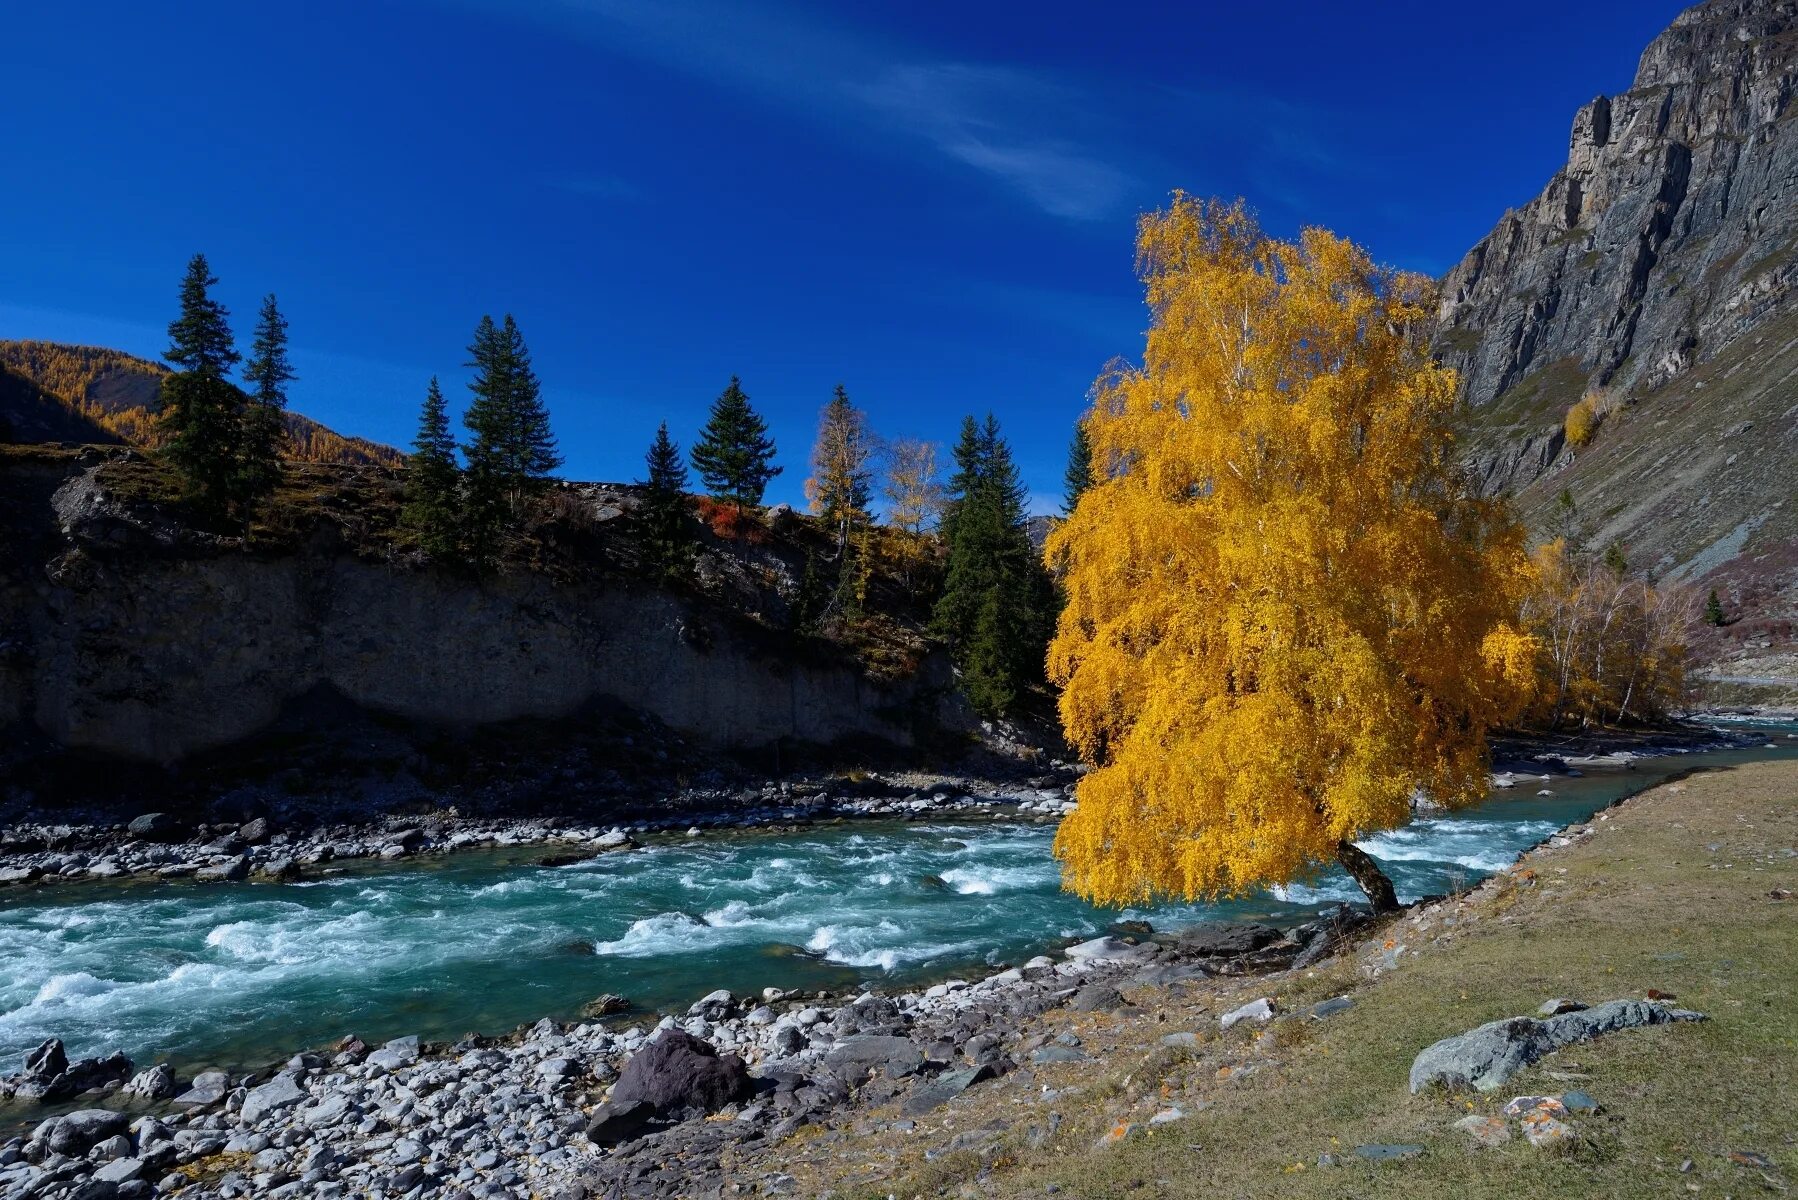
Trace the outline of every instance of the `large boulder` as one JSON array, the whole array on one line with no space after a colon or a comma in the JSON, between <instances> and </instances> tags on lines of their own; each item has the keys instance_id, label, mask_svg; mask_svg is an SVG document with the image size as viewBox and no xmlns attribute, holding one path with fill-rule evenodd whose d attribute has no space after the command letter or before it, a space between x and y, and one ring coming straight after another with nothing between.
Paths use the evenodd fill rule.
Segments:
<instances>
[{"instance_id":1,"label":"large boulder","mask_svg":"<svg viewBox=\"0 0 1798 1200\"><path fill-rule=\"evenodd\" d=\"M123 1093L134 1098L153 1101L172 1098L178 1091L176 1077L171 1066L165 1063L156 1065L134 1076L122 1089Z\"/></svg>"},{"instance_id":2,"label":"large boulder","mask_svg":"<svg viewBox=\"0 0 1798 1200\"><path fill-rule=\"evenodd\" d=\"M598 1146L612 1146L631 1139L641 1133L656 1116L655 1105L642 1101L620 1102L612 1101L595 1110L585 1130L588 1139Z\"/></svg>"},{"instance_id":3,"label":"large boulder","mask_svg":"<svg viewBox=\"0 0 1798 1200\"><path fill-rule=\"evenodd\" d=\"M296 1073L284 1071L275 1076L268 1082L248 1091L243 1100L240 1116L245 1125L253 1125L270 1113L299 1104L308 1098L308 1093L300 1084Z\"/></svg>"},{"instance_id":4,"label":"large boulder","mask_svg":"<svg viewBox=\"0 0 1798 1200\"><path fill-rule=\"evenodd\" d=\"M393 1039L368 1056L368 1062L388 1071L393 1071L416 1064L421 1056L421 1041L415 1034Z\"/></svg>"},{"instance_id":5,"label":"large boulder","mask_svg":"<svg viewBox=\"0 0 1798 1200\"><path fill-rule=\"evenodd\" d=\"M239 855L226 861L202 867L195 872L194 879L199 882L240 882L248 878L250 871L250 863L247 857Z\"/></svg>"},{"instance_id":6,"label":"large boulder","mask_svg":"<svg viewBox=\"0 0 1798 1200\"><path fill-rule=\"evenodd\" d=\"M1106 936L1068 946L1063 952L1069 959L1097 963L1120 962L1143 962L1155 956L1159 951L1159 946L1153 942L1133 944L1115 937Z\"/></svg>"},{"instance_id":7,"label":"large boulder","mask_svg":"<svg viewBox=\"0 0 1798 1200\"><path fill-rule=\"evenodd\" d=\"M130 1122L125 1114L111 1110L88 1109L71 1112L47 1122L48 1130L40 1126L41 1134L49 1149L57 1153L73 1157L83 1155L91 1148L106 1139L127 1133Z\"/></svg>"},{"instance_id":8,"label":"large boulder","mask_svg":"<svg viewBox=\"0 0 1798 1200\"><path fill-rule=\"evenodd\" d=\"M63 1074L70 1067L64 1044L60 1039L50 1038L26 1057L23 1074L29 1080L47 1082Z\"/></svg>"},{"instance_id":9,"label":"large boulder","mask_svg":"<svg viewBox=\"0 0 1798 1200\"><path fill-rule=\"evenodd\" d=\"M61 1040L51 1038L26 1057L24 1073L6 1080L4 1092L22 1102L55 1103L68 1100L86 1091L115 1085L130 1077L133 1063L120 1052L103 1058L91 1058L69 1062Z\"/></svg>"},{"instance_id":10,"label":"large boulder","mask_svg":"<svg viewBox=\"0 0 1798 1200\"><path fill-rule=\"evenodd\" d=\"M1181 931L1178 936L1181 948L1189 953L1205 957L1233 957L1249 954L1280 940L1282 932L1267 925L1244 923L1221 923L1213 922L1198 925Z\"/></svg>"},{"instance_id":11,"label":"large boulder","mask_svg":"<svg viewBox=\"0 0 1798 1200\"><path fill-rule=\"evenodd\" d=\"M1448 1088L1470 1087L1484 1092L1498 1089L1508 1078L1557 1049L1623 1029L1708 1019L1702 1014L1649 1001L1618 1000L1540 1020L1520 1016L1488 1023L1466 1033L1438 1041L1417 1054L1410 1071L1410 1090L1415 1093L1436 1082Z\"/></svg>"},{"instance_id":12,"label":"large boulder","mask_svg":"<svg viewBox=\"0 0 1798 1200\"><path fill-rule=\"evenodd\" d=\"M869 1034L850 1037L825 1055L822 1065L825 1072L851 1087L858 1085L875 1073L884 1073L890 1078L898 1079L914 1074L923 1066L924 1051L909 1038L889 1035Z\"/></svg>"},{"instance_id":13,"label":"large boulder","mask_svg":"<svg viewBox=\"0 0 1798 1200\"><path fill-rule=\"evenodd\" d=\"M743 1060L735 1055L719 1055L712 1045L677 1029L665 1029L626 1062L609 1102L616 1107L638 1100L652 1106L657 1116L680 1119L706 1114L747 1097L754 1088Z\"/></svg>"},{"instance_id":14,"label":"large boulder","mask_svg":"<svg viewBox=\"0 0 1798 1200\"><path fill-rule=\"evenodd\" d=\"M189 823L171 814L159 812L142 814L130 822L127 828L130 836L140 841L170 844L185 841L190 833Z\"/></svg>"}]
</instances>

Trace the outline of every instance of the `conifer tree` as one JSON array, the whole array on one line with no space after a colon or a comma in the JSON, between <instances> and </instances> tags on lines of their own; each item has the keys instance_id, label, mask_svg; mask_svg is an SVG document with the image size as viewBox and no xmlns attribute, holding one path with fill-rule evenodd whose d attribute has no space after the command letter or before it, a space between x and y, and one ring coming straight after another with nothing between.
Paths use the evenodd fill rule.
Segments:
<instances>
[{"instance_id":1,"label":"conifer tree","mask_svg":"<svg viewBox=\"0 0 1798 1200\"><path fill-rule=\"evenodd\" d=\"M278 308L275 295L269 294L263 301L252 346L252 354L244 368L244 380L251 386L250 403L245 407L238 465L236 499L241 504L250 508L273 492L279 480L281 451L287 435L283 416L287 401L286 384L297 378L287 354L287 321Z\"/></svg>"},{"instance_id":2,"label":"conifer tree","mask_svg":"<svg viewBox=\"0 0 1798 1200\"><path fill-rule=\"evenodd\" d=\"M813 475L804 486L813 511L834 534L840 553L847 547L852 529L869 522L874 438L868 428L866 414L852 405L842 384L837 384L834 395L821 412L818 434L812 454Z\"/></svg>"},{"instance_id":3,"label":"conifer tree","mask_svg":"<svg viewBox=\"0 0 1798 1200\"><path fill-rule=\"evenodd\" d=\"M1062 509L1065 516L1073 512L1082 494L1092 485L1092 454L1090 442L1083 423L1077 421L1072 441L1069 447L1068 463L1064 475L1065 492Z\"/></svg>"},{"instance_id":4,"label":"conifer tree","mask_svg":"<svg viewBox=\"0 0 1798 1200\"><path fill-rule=\"evenodd\" d=\"M678 445L671 439L664 421L645 457L647 473L641 510L645 562L651 570L665 578L683 577L691 568L696 548L696 542L687 500L688 473Z\"/></svg>"},{"instance_id":5,"label":"conifer tree","mask_svg":"<svg viewBox=\"0 0 1798 1200\"><path fill-rule=\"evenodd\" d=\"M955 452L957 470L951 481L951 500L943 520L948 561L943 593L935 609L934 626L949 642L963 677L963 690L981 715L996 716L1012 711L1030 685L1041 679L1052 605L1049 579L1035 553L1026 529L1025 488L995 419L990 413L982 426L967 418Z\"/></svg>"},{"instance_id":6,"label":"conifer tree","mask_svg":"<svg viewBox=\"0 0 1798 1200\"><path fill-rule=\"evenodd\" d=\"M692 464L713 499L734 505L739 518L746 508L760 505L769 481L784 470L772 462L776 446L767 433L766 423L753 409L736 376L714 403L700 439L691 452Z\"/></svg>"},{"instance_id":7,"label":"conifer tree","mask_svg":"<svg viewBox=\"0 0 1798 1200\"><path fill-rule=\"evenodd\" d=\"M513 317L509 313L497 327L490 316L482 316L469 349L475 374L468 387L474 396L463 419L473 438L467 447L466 534L471 554L479 561L490 561L497 552L500 537L508 521L518 515L525 499L541 490L549 474L562 464L525 343Z\"/></svg>"},{"instance_id":8,"label":"conifer tree","mask_svg":"<svg viewBox=\"0 0 1798 1200\"><path fill-rule=\"evenodd\" d=\"M977 491L985 469L980 427L973 415L966 415L963 420L956 443L952 450L952 459L956 468L948 481L939 519L938 532L946 547L955 541L955 529L964 500Z\"/></svg>"},{"instance_id":9,"label":"conifer tree","mask_svg":"<svg viewBox=\"0 0 1798 1200\"><path fill-rule=\"evenodd\" d=\"M421 548L433 559L449 558L457 549L461 474L456 459L456 446L450 431L445 402L436 377L431 378L421 411L418 433L407 466L403 522L416 533Z\"/></svg>"},{"instance_id":10,"label":"conifer tree","mask_svg":"<svg viewBox=\"0 0 1798 1200\"><path fill-rule=\"evenodd\" d=\"M196 254L190 261L180 288L180 314L169 326L171 345L165 357L176 369L161 382L159 422L166 438L163 453L182 478L184 488L204 517L219 518L229 514L239 476L238 459L243 427L243 395L229 382L229 371L239 360L228 324L228 311L209 292L217 283L204 256Z\"/></svg>"},{"instance_id":11,"label":"conifer tree","mask_svg":"<svg viewBox=\"0 0 1798 1200\"><path fill-rule=\"evenodd\" d=\"M1712 589L1709 593L1705 608L1704 618L1706 622L1714 627L1720 627L1725 624L1726 617L1716 590Z\"/></svg>"}]
</instances>

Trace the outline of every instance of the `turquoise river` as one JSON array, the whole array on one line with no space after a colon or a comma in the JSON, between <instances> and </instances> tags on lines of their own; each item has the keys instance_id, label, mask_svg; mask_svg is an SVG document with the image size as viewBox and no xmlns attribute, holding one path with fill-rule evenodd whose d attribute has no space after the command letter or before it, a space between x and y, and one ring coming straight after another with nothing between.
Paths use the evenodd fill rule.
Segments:
<instances>
[{"instance_id":1,"label":"turquoise river","mask_svg":"<svg viewBox=\"0 0 1798 1200\"><path fill-rule=\"evenodd\" d=\"M362 869L296 883L209 886L148 882L15 891L0 898L0 1071L50 1035L64 1038L73 1055L123 1050L141 1064L164 1057L180 1067L252 1065L353 1032L373 1041L414 1032L432 1040L503 1031L543 1016L570 1017L600 992L623 993L642 1010L682 1007L712 988L900 986L994 969L1132 917L1165 929L1217 918L1297 922L1329 902L1359 898L1348 879L1336 873L1241 902L1105 913L1059 891L1049 823L944 820L928 822L852 822L783 833L714 834L558 867L535 865L542 852L475 853ZM1752 749L1661 757L1577 777L1527 778L1473 809L1418 821L1363 843L1392 873L1404 898L1443 892L1497 870L1557 829L1674 772L1798 752L1798 726L1764 727L1767 742Z\"/></svg>"}]
</instances>

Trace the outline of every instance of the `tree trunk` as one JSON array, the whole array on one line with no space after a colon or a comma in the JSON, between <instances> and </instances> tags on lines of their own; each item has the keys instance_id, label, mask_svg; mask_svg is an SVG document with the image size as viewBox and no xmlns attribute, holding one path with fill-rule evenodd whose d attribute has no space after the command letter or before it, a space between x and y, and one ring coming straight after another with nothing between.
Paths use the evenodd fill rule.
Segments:
<instances>
[{"instance_id":1,"label":"tree trunk","mask_svg":"<svg viewBox=\"0 0 1798 1200\"><path fill-rule=\"evenodd\" d=\"M1394 912L1399 908L1392 882L1381 870L1375 859L1350 841L1345 839L1338 842L1337 853L1338 861L1368 897L1374 913L1379 914Z\"/></svg>"}]
</instances>

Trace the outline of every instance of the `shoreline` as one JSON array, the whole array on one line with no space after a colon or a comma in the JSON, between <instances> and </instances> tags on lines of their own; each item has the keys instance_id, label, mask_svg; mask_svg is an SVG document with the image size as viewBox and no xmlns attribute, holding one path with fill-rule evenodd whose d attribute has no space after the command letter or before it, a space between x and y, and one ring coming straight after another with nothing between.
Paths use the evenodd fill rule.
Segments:
<instances>
[{"instance_id":1,"label":"shoreline","mask_svg":"<svg viewBox=\"0 0 1798 1200\"><path fill-rule=\"evenodd\" d=\"M81 822L54 822L44 814L0 824L0 897L61 883L184 881L213 884L329 877L338 865L441 857L468 850L544 850L546 865L607 853L638 848L637 838L795 828L840 820L907 819L954 815L1040 820L1057 819L1073 809L1072 790L1079 771L1063 764L1040 764L1023 781L991 774L872 772L846 777L766 779L746 804L743 792L721 797L714 789L679 793L656 804L620 803L611 818L594 820L565 815L463 816L448 797L434 810L380 813L360 822L328 821L304 810L267 812L244 820L199 821L164 812L112 812ZM1695 722L1659 730L1494 737L1491 782L1495 791L1536 775L1566 774L1587 767L1626 767L1642 759L1747 747L1755 735L1729 729L1730 717L1723 728Z\"/></svg>"},{"instance_id":2,"label":"shoreline","mask_svg":"<svg viewBox=\"0 0 1798 1200\"><path fill-rule=\"evenodd\" d=\"M369 1113L398 1113L406 1107L376 1104L391 1094L414 1100L453 1086L472 1086L524 1106L540 1140L511 1148L530 1169L513 1181L549 1195L596 1167L667 1142L715 1137L717 1122L673 1122L598 1158L581 1133L626 1062L661 1030L677 1029L742 1058L773 1091L740 1107L725 1132L771 1142L849 1105L851 1089L833 1065L846 1045L898 1035L863 1027L901 1026L912 1043L939 1026L960 1051L936 1073L966 1075L974 1081L1028 1067L1000 1049L1010 1024L1063 1004L1079 1005L1081 995L1152 968L1169 981L1266 976L1320 961L1372 920L1357 909L1334 905L1318 918L1289 930L1239 936L1242 926L1214 923L1123 938L1105 936L972 981L952 980L893 994L870 988L847 996L766 989L759 1000L715 992L693 1003L685 1013L562 1023L546 1018L511 1034L432 1045L401 1037L375 1049L347 1039L330 1051L304 1050L248 1074L203 1072L175 1105L173 1073L153 1066L134 1075L129 1088L69 1099L84 1105L115 1103L135 1090L132 1160L186 1170L191 1184L203 1181L194 1164L274 1165L279 1140L339 1132L361 1156L328 1164L342 1175L386 1170L405 1183L410 1166L459 1153L445 1142L413 1155L404 1133L448 1136L434 1117L390 1122L391 1136L367 1129ZM243 1178L245 1187L184 1193L202 1195L337 1195L317 1164L284 1180L278 1168ZM1668 781L1655 781L1544 838L1490 878L1506 876L1532 855L1585 840L1603 814ZM0 1172L27 1160L52 1116L26 1137L0 1143ZM11 1128L51 1111L12 1105L0 1110ZM1402 920L1444 900L1433 897L1408 906L1395 918ZM918 1070L907 1070L880 1086L898 1092ZM69 1159L77 1173L98 1168L86 1159ZM851 1111L869 1107L868 1084Z\"/></svg>"}]
</instances>

